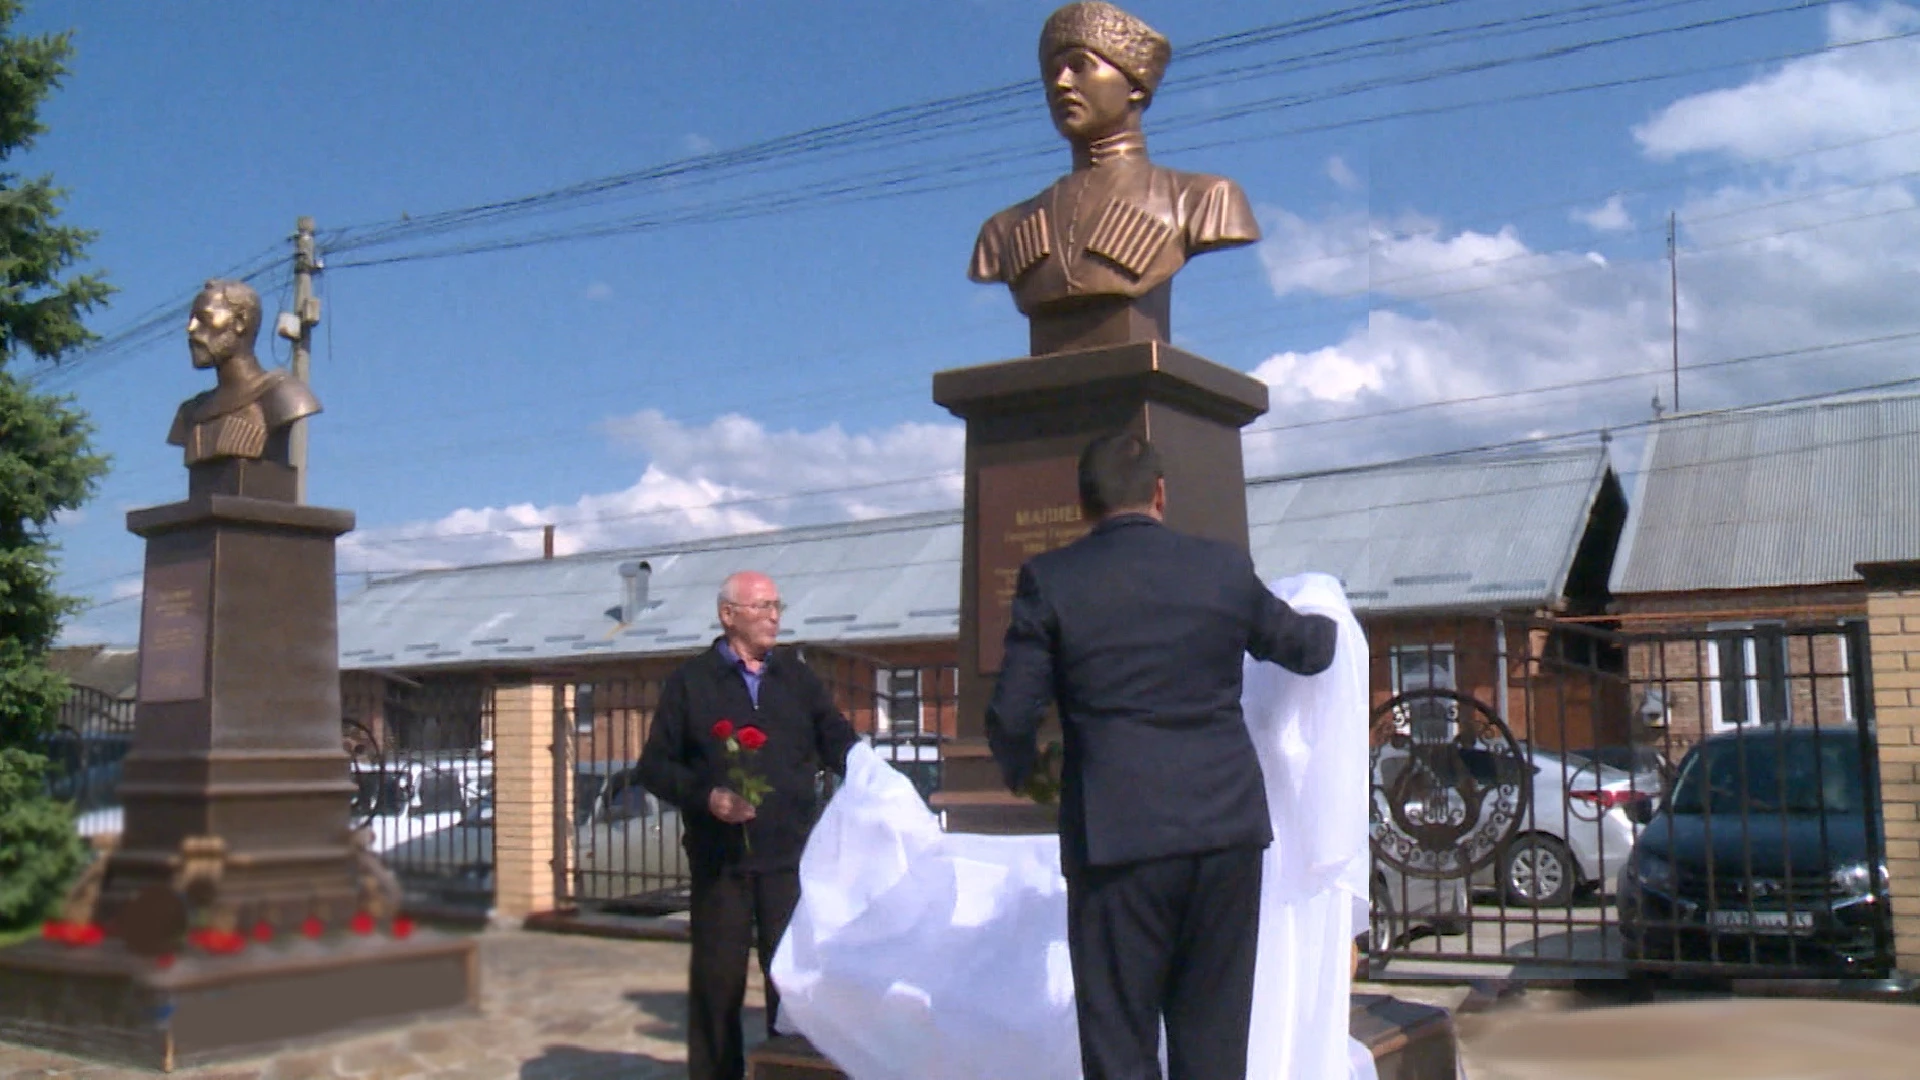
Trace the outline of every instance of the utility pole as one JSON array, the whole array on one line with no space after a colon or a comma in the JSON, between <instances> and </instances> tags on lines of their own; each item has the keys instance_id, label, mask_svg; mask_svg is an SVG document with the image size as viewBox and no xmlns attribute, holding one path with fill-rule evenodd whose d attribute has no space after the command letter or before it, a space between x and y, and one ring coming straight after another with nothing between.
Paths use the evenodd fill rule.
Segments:
<instances>
[{"instance_id":1,"label":"utility pole","mask_svg":"<svg viewBox=\"0 0 1920 1080\"><path fill-rule=\"evenodd\" d=\"M315 255L315 224L313 218L303 215L297 221L294 267L294 312L281 315L277 331L292 342L291 375L304 384L310 383L310 364L312 329L320 320L320 303L312 288L312 276L323 268ZM289 434L290 462L296 470L296 502L306 502L306 478L308 458L307 422L304 418L293 422Z\"/></svg>"},{"instance_id":2,"label":"utility pole","mask_svg":"<svg viewBox=\"0 0 1920 1080\"><path fill-rule=\"evenodd\" d=\"M1680 410L1680 392L1679 388L1680 368L1677 311L1677 261L1676 218L1674 213L1670 211L1667 230L1667 250L1670 272L1670 312L1672 379L1673 387L1672 408L1677 415Z\"/></svg>"}]
</instances>

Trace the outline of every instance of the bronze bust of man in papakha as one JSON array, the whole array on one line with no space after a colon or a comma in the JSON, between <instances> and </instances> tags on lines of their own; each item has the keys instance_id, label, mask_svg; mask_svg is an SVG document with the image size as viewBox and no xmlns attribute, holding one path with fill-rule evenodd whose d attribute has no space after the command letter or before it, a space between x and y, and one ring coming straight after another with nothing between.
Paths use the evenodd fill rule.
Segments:
<instances>
[{"instance_id":1,"label":"bronze bust of man in papakha","mask_svg":"<svg viewBox=\"0 0 1920 1080\"><path fill-rule=\"evenodd\" d=\"M1055 127L1072 144L1073 171L1033 198L992 216L980 230L968 276L979 283L1006 282L1020 311L1036 321L1046 317L1104 303L1156 302L1164 334L1167 286L1191 255L1258 241L1261 232L1244 192L1228 178L1163 169L1149 162L1140 123L1172 56L1169 41L1141 20L1106 2L1079 2L1060 8L1045 22L1038 47L1042 78Z\"/></svg>"},{"instance_id":2,"label":"bronze bust of man in papakha","mask_svg":"<svg viewBox=\"0 0 1920 1080\"><path fill-rule=\"evenodd\" d=\"M214 389L192 397L178 408L167 442L184 448L188 467L224 459L262 459L288 465L287 429L293 422L321 411L320 403L306 385L283 370L263 369L254 351L262 320L261 301L253 288L239 281L209 280L193 303L187 333L193 364L198 369L214 368L218 381Z\"/></svg>"}]
</instances>

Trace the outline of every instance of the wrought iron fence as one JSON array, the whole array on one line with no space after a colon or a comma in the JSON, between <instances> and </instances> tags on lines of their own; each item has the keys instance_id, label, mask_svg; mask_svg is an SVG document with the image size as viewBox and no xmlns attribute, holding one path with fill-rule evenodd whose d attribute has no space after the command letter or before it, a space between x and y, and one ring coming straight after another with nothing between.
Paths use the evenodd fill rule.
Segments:
<instances>
[{"instance_id":1,"label":"wrought iron fence","mask_svg":"<svg viewBox=\"0 0 1920 1080\"><path fill-rule=\"evenodd\" d=\"M472 676L418 679L381 676L350 682L343 694L342 736L356 790L352 798L353 824L371 833L371 845L401 882L407 908L416 912L455 915L485 914L494 896L493 765L492 752L493 699L490 686Z\"/></svg>"},{"instance_id":2,"label":"wrought iron fence","mask_svg":"<svg viewBox=\"0 0 1920 1080\"><path fill-rule=\"evenodd\" d=\"M1387 645L1376 656L1372 807L1374 840L1373 913L1367 941L1372 966L1413 976L1496 962L1529 975L1660 974L1718 977L1830 977L1883 974L1891 954L1865 622L1806 625L1742 625L1687 632L1622 634L1575 623L1505 623L1480 643L1431 638Z\"/></svg>"},{"instance_id":3,"label":"wrought iron fence","mask_svg":"<svg viewBox=\"0 0 1920 1080\"><path fill-rule=\"evenodd\" d=\"M664 803L640 786L635 770L659 699L660 679L647 677L610 677L563 686L556 695L554 779L554 889L559 907L619 915L655 915L685 908L691 883L680 808ZM939 732L951 729L954 677L952 666L917 667L810 648L805 659L829 686L840 709L888 761L907 774L925 797L939 788ZM832 775L824 771L819 779L823 805L833 789Z\"/></svg>"},{"instance_id":4,"label":"wrought iron fence","mask_svg":"<svg viewBox=\"0 0 1920 1080\"><path fill-rule=\"evenodd\" d=\"M122 762L132 747L134 701L117 698L89 687L73 686L61 707L58 725L44 748L49 765L47 779L51 796L69 804L75 813L76 826L83 836L94 837L120 833L123 824L118 787Z\"/></svg>"}]
</instances>

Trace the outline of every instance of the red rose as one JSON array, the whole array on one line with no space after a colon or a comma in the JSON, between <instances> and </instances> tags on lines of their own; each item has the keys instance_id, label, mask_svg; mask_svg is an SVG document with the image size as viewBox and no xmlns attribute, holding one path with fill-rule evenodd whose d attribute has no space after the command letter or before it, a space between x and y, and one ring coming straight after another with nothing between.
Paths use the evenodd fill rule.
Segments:
<instances>
[{"instance_id":1,"label":"red rose","mask_svg":"<svg viewBox=\"0 0 1920 1080\"><path fill-rule=\"evenodd\" d=\"M321 920L314 916L308 916L301 925L301 931L307 938L318 938L324 933L325 927Z\"/></svg>"},{"instance_id":2,"label":"red rose","mask_svg":"<svg viewBox=\"0 0 1920 1080\"><path fill-rule=\"evenodd\" d=\"M67 942L71 936L72 925L62 920L48 920L43 924L42 935L45 940L57 942Z\"/></svg>"},{"instance_id":3,"label":"red rose","mask_svg":"<svg viewBox=\"0 0 1920 1080\"><path fill-rule=\"evenodd\" d=\"M98 924L88 923L77 928L73 933L72 942L77 945L92 946L100 944L104 939L104 930Z\"/></svg>"},{"instance_id":4,"label":"red rose","mask_svg":"<svg viewBox=\"0 0 1920 1080\"><path fill-rule=\"evenodd\" d=\"M749 751L756 751L762 748L767 742L767 737L760 729L749 726L741 729L738 735L738 739L742 747Z\"/></svg>"},{"instance_id":5,"label":"red rose","mask_svg":"<svg viewBox=\"0 0 1920 1080\"><path fill-rule=\"evenodd\" d=\"M717 720L711 729L714 737L720 740L726 740L733 736L734 728L732 721L725 719Z\"/></svg>"},{"instance_id":6,"label":"red rose","mask_svg":"<svg viewBox=\"0 0 1920 1080\"><path fill-rule=\"evenodd\" d=\"M353 915L349 925L353 933L361 935L371 934L375 928L375 922L373 916L363 911Z\"/></svg>"},{"instance_id":7,"label":"red rose","mask_svg":"<svg viewBox=\"0 0 1920 1080\"><path fill-rule=\"evenodd\" d=\"M390 931L393 937L403 939L409 937L414 928L413 920L405 917L396 917L390 925Z\"/></svg>"},{"instance_id":8,"label":"red rose","mask_svg":"<svg viewBox=\"0 0 1920 1080\"><path fill-rule=\"evenodd\" d=\"M273 927L267 921L259 921L252 929L252 936L255 941L263 943L271 941L273 934Z\"/></svg>"}]
</instances>

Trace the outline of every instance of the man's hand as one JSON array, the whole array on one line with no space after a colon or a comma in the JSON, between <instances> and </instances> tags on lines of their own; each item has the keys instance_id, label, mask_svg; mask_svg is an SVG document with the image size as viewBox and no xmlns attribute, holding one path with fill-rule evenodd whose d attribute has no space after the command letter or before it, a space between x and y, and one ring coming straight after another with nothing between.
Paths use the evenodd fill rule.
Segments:
<instances>
[{"instance_id":1,"label":"man's hand","mask_svg":"<svg viewBox=\"0 0 1920 1080\"><path fill-rule=\"evenodd\" d=\"M716 787L711 790L708 801L709 809L714 817L727 824L742 824L756 818L756 809L737 793L722 787Z\"/></svg>"}]
</instances>

